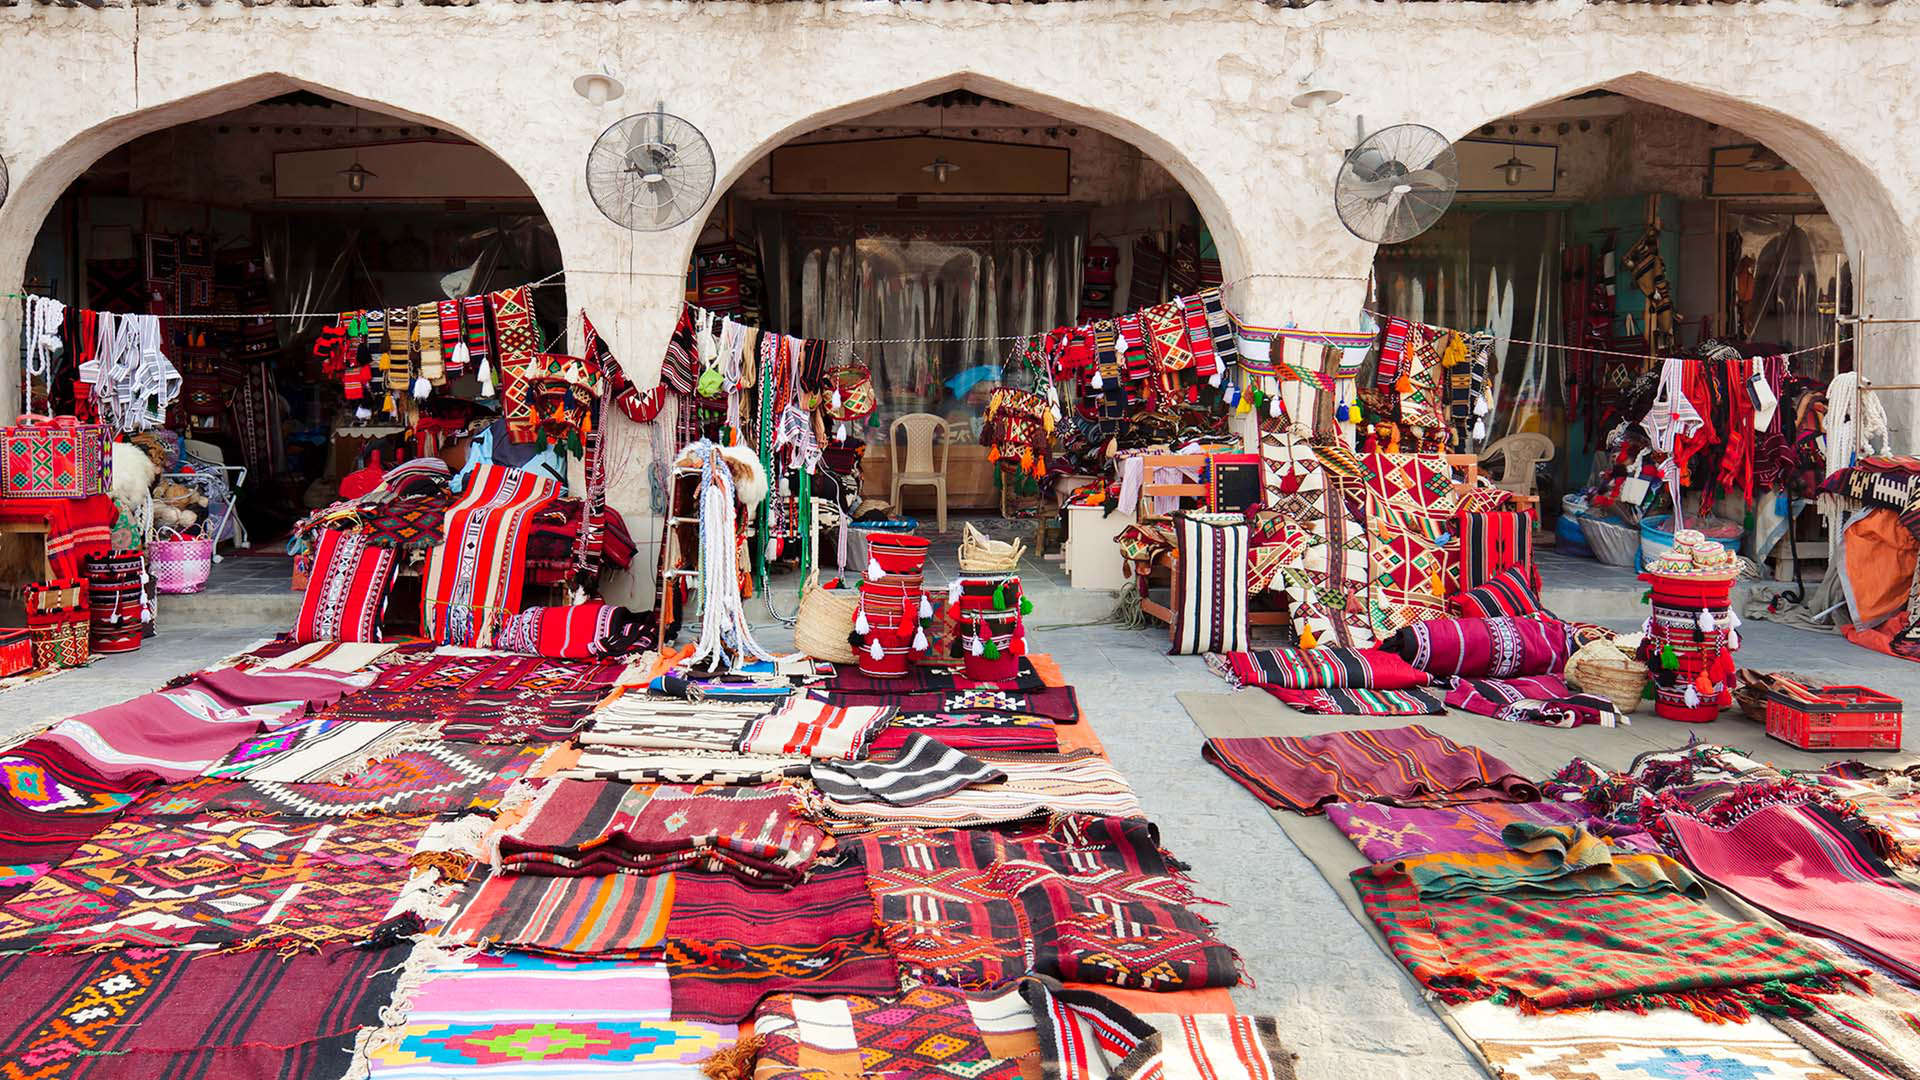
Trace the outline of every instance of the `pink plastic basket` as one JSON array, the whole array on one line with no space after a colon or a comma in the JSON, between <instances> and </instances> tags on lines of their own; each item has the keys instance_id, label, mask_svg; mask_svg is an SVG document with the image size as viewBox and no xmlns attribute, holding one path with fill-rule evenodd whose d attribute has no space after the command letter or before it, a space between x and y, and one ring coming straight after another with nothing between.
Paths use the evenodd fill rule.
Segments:
<instances>
[{"instance_id":1,"label":"pink plastic basket","mask_svg":"<svg viewBox=\"0 0 1920 1080\"><path fill-rule=\"evenodd\" d=\"M192 594L201 590L210 577L214 544L211 538L195 539L155 539L150 543L154 579L159 592L165 594Z\"/></svg>"}]
</instances>

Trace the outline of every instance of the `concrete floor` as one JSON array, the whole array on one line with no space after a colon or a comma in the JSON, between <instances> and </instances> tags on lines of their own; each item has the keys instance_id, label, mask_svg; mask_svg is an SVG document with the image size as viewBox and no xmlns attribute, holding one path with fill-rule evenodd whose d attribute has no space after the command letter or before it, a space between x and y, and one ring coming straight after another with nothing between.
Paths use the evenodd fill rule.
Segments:
<instances>
[{"instance_id":1,"label":"concrete floor","mask_svg":"<svg viewBox=\"0 0 1920 1080\"><path fill-rule=\"evenodd\" d=\"M1464 1080L1485 1075L1429 1010L1404 972L1379 950L1320 875L1249 794L1199 757L1200 736L1175 693L1223 689L1198 657L1168 657L1165 629L1127 630L1099 621L1111 599L1070 589L1053 562L1021 568L1037 610L1031 620L1033 649L1056 657L1117 765L1131 780L1168 849L1191 866L1196 889L1224 906L1205 908L1223 939L1241 952L1249 979L1233 993L1241 1009L1278 1015L1283 1036L1298 1054L1301 1080L1409 1079ZM138 653L102 658L90 667L7 692L0 714L0 741L70 714L125 699L275 633L286 624L276 618L271 624L174 623ZM1742 663L1864 683L1907 699L1920 696L1920 666L1852 646L1841 638L1751 621L1743 630ZM1640 588L1629 573L1588 564L1561 567L1543 566L1562 616L1635 626ZM234 559L215 570L250 579L227 596L265 601L273 575L285 573L278 559ZM763 600L749 601L760 640L771 649L791 648L791 633L766 615ZM781 611L793 610L792 581L775 579L775 598ZM1503 724L1488 720L1483 745L1498 752ZM936 556L927 574L932 588L952 571ZM1908 747L1920 747L1919 721L1909 718ZM217 617L245 623L243 603Z\"/></svg>"}]
</instances>

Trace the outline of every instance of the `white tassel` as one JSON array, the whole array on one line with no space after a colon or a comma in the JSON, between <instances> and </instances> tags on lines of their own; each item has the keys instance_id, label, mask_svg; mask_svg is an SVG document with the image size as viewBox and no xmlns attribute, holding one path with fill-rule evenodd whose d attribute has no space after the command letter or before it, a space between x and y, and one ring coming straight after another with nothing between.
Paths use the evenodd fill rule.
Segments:
<instances>
[{"instance_id":1,"label":"white tassel","mask_svg":"<svg viewBox=\"0 0 1920 1080\"><path fill-rule=\"evenodd\" d=\"M848 440L850 434L848 424L844 421L839 423L836 427L835 437L836 441L844 442Z\"/></svg>"},{"instance_id":2,"label":"white tassel","mask_svg":"<svg viewBox=\"0 0 1920 1080\"><path fill-rule=\"evenodd\" d=\"M1730 630L1728 636L1728 647L1729 651L1737 651L1740 647L1740 637L1737 631Z\"/></svg>"},{"instance_id":3,"label":"white tassel","mask_svg":"<svg viewBox=\"0 0 1920 1080\"><path fill-rule=\"evenodd\" d=\"M923 620L930 620L933 616L933 611L929 600L923 593L920 599L919 610L919 618Z\"/></svg>"},{"instance_id":4,"label":"white tassel","mask_svg":"<svg viewBox=\"0 0 1920 1080\"><path fill-rule=\"evenodd\" d=\"M1743 621L1736 611L1729 609L1729 620L1728 625L1730 629L1736 629L1743 625Z\"/></svg>"},{"instance_id":5,"label":"white tassel","mask_svg":"<svg viewBox=\"0 0 1920 1080\"><path fill-rule=\"evenodd\" d=\"M1710 612L1703 610L1698 613L1696 623L1699 629L1704 632L1711 632L1714 628L1714 621Z\"/></svg>"},{"instance_id":6,"label":"white tassel","mask_svg":"<svg viewBox=\"0 0 1920 1080\"><path fill-rule=\"evenodd\" d=\"M866 576L869 580L876 581L883 579L886 575L883 569L876 559L870 556L869 562L867 566Z\"/></svg>"},{"instance_id":7,"label":"white tassel","mask_svg":"<svg viewBox=\"0 0 1920 1080\"><path fill-rule=\"evenodd\" d=\"M929 648L930 643L923 629L918 629L917 628L912 647L914 651L920 652L924 652Z\"/></svg>"},{"instance_id":8,"label":"white tassel","mask_svg":"<svg viewBox=\"0 0 1920 1080\"><path fill-rule=\"evenodd\" d=\"M969 644L968 648L971 655L978 657L984 655L984 649L983 638L980 636L976 636L969 639Z\"/></svg>"},{"instance_id":9,"label":"white tassel","mask_svg":"<svg viewBox=\"0 0 1920 1080\"><path fill-rule=\"evenodd\" d=\"M831 402L832 409L836 411L840 410L843 406L843 397L841 391L836 387L832 395Z\"/></svg>"},{"instance_id":10,"label":"white tassel","mask_svg":"<svg viewBox=\"0 0 1920 1080\"><path fill-rule=\"evenodd\" d=\"M1684 703L1688 708L1699 707L1701 700L1697 688L1690 683L1686 687L1683 696Z\"/></svg>"},{"instance_id":11,"label":"white tassel","mask_svg":"<svg viewBox=\"0 0 1920 1080\"><path fill-rule=\"evenodd\" d=\"M470 361L470 351L464 339L456 342L447 365L451 370L456 372L463 370Z\"/></svg>"},{"instance_id":12,"label":"white tassel","mask_svg":"<svg viewBox=\"0 0 1920 1080\"><path fill-rule=\"evenodd\" d=\"M355 409L356 418L363 421L369 420L373 415L371 410L367 405L362 405Z\"/></svg>"},{"instance_id":13,"label":"white tassel","mask_svg":"<svg viewBox=\"0 0 1920 1080\"><path fill-rule=\"evenodd\" d=\"M1278 393L1273 393L1268 399L1267 404L1270 417L1279 418L1282 413L1282 402Z\"/></svg>"},{"instance_id":14,"label":"white tassel","mask_svg":"<svg viewBox=\"0 0 1920 1080\"><path fill-rule=\"evenodd\" d=\"M871 630L871 626L864 612L864 608L858 611L853 627L856 632L862 635L868 634Z\"/></svg>"},{"instance_id":15,"label":"white tassel","mask_svg":"<svg viewBox=\"0 0 1920 1080\"><path fill-rule=\"evenodd\" d=\"M423 375L416 377L412 387L412 396L417 399L424 399L430 396L433 384Z\"/></svg>"},{"instance_id":16,"label":"white tassel","mask_svg":"<svg viewBox=\"0 0 1920 1080\"><path fill-rule=\"evenodd\" d=\"M1216 369L1209 377L1208 382L1210 386L1217 389L1222 386L1223 378L1223 374L1220 369Z\"/></svg>"},{"instance_id":17,"label":"white tassel","mask_svg":"<svg viewBox=\"0 0 1920 1080\"><path fill-rule=\"evenodd\" d=\"M1097 391L1103 389L1104 381L1101 372L1096 368L1090 383L1091 388Z\"/></svg>"},{"instance_id":18,"label":"white tassel","mask_svg":"<svg viewBox=\"0 0 1920 1080\"><path fill-rule=\"evenodd\" d=\"M479 376L480 392L480 398L490 398L496 395L491 362L481 364Z\"/></svg>"},{"instance_id":19,"label":"white tassel","mask_svg":"<svg viewBox=\"0 0 1920 1080\"><path fill-rule=\"evenodd\" d=\"M884 660L885 656L885 651L882 645L876 637L869 641L868 653L871 658L876 661Z\"/></svg>"},{"instance_id":20,"label":"white tassel","mask_svg":"<svg viewBox=\"0 0 1920 1080\"><path fill-rule=\"evenodd\" d=\"M948 591L948 599L949 605L956 605L960 602L962 594L962 582L957 578L950 583Z\"/></svg>"},{"instance_id":21,"label":"white tassel","mask_svg":"<svg viewBox=\"0 0 1920 1080\"><path fill-rule=\"evenodd\" d=\"M1477 419L1472 430L1472 438L1477 441L1485 438L1487 434L1487 429L1484 419Z\"/></svg>"}]
</instances>

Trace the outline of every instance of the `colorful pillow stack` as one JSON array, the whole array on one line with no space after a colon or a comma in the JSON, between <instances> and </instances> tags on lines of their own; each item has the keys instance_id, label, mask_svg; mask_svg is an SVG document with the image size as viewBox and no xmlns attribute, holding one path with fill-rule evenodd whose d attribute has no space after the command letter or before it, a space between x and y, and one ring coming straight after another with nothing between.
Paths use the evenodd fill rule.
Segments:
<instances>
[{"instance_id":1,"label":"colorful pillow stack","mask_svg":"<svg viewBox=\"0 0 1920 1080\"><path fill-rule=\"evenodd\" d=\"M923 571L929 539L909 534L875 533L868 540L868 565L850 639L861 673L882 678L905 677L911 660L930 651L928 632L933 613L923 591Z\"/></svg>"},{"instance_id":2,"label":"colorful pillow stack","mask_svg":"<svg viewBox=\"0 0 1920 1080\"><path fill-rule=\"evenodd\" d=\"M1023 595L1018 575L991 575L957 578L950 587L948 603L954 629L952 652L961 659L964 675L974 681L999 681L1013 678L1018 674L1019 658L1028 651L1023 618L1032 611L1032 602Z\"/></svg>"}]
</instances>

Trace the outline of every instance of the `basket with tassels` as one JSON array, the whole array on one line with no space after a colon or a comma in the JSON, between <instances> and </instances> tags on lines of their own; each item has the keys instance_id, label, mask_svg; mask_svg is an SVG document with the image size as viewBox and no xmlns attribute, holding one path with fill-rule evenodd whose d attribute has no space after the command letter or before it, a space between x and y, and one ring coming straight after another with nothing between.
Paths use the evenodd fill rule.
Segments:
<instances>
[{"instance_id":1,"label":"basket with tassels","mask_svg":"<svg viewBox=\"0 0 1920 1080\"><path fill-rule=\"evenodd\" d=\"M1565 666L1565 676L1570 685L1577 690L1610 698L1621 713L1631 713L1643 699L1649 678L1646 665L1636 657L1622 650L1609 640L1592 641L1574 653Z\"/></svg>"},{"instance_id":2,"label":"basket with tassels","mask_svg":"<svg viewBox=\"0 0 1920 1080\"><path fill-rule=\"evenodd\" d=\"M963 537L959 548L958 563L961 570L967 573L1007 573L1015 570L1025 549L1024 542L1017 540L1010 542L994 540L988 537L970 522L963 524Z\"/></svg>"}]
</instances>

